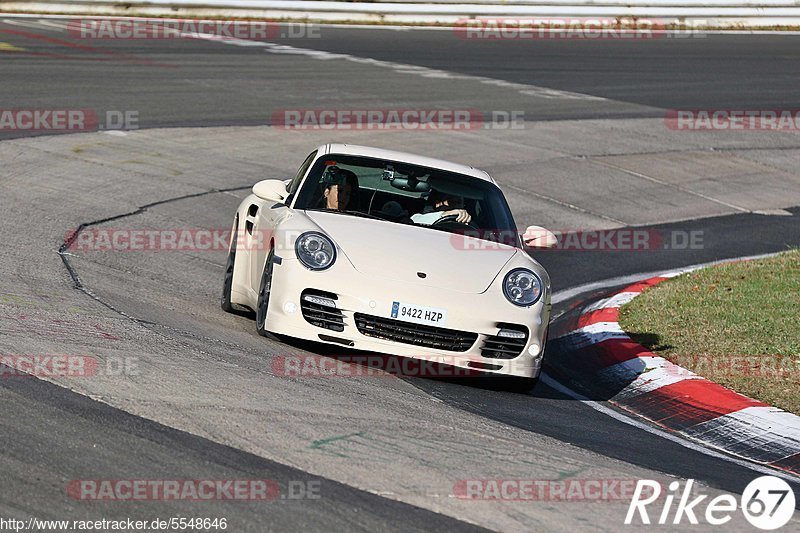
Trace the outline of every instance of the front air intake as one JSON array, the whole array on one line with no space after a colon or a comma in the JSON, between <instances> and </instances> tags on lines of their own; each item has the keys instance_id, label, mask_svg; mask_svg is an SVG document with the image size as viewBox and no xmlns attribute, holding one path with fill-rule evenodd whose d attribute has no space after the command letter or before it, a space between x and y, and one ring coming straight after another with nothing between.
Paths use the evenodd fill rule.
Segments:
<instances>
[{"instance_id":1,"label":"front air intake","mask_svg":"<svg viewBox=\"0 0 800 533\"><path fill-rule=\"evenodd\" d=\"M317 290L307 289L301 293L301 309L304 319L309 323L315 326L326 329L339 332L344 331L344 317L341 310L336 307L337 296L335 294Z\"/></svg>"},{"instance_id":2,"label":"front air intake","mask_svg":"<svg viewBox=\"0 0 800 533\"><path fill-rule=\"evenodd\" d=\"M469 350L477 339L477 334L468 332L418 324L386 318L356 313L354 317L357 329L364 335L383 339L405 344L450 351L463 352Z\"/></svg>"},{"instance_id":3,"label":"front air intake","mask_svg":"<svg viewBox=\"0 0 800 533\"><path fill-rule=\"evenodd\" d=\"M497 325L500 330L497 334L486 338L481 349L481 353L483 357L498 359L513 359L521 354L528 342L528 330L525 326L512 324L498 323Z\"/></svg>"}]
</instances>

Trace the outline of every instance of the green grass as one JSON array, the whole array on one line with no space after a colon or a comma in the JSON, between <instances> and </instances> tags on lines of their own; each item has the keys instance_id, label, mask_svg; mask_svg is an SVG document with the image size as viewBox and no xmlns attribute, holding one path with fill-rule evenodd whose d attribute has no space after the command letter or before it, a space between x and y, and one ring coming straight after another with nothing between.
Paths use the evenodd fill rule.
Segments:
<instances>
[{"instance_id":1,"label":"green grass","mask_svg":"<svg viewBox=\"0 0 800 533\"><path fill-rule=\"evenodd\" d=\"M704 269L668 280L648 290L621 309L620 325L633 339L663 357L738 392L800 415L800 250L793 250L768 259L727 264Z\"/></svg>"}]
</instances>

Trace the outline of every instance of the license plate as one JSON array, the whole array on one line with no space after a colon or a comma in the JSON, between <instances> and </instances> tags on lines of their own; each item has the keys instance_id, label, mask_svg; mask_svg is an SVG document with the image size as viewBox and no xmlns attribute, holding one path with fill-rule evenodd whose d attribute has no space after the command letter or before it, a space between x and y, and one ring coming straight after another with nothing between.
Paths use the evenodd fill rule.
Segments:
<instances>
[{"instance_id":1,"label":"license plate","mask_svg":"<svg viewBox=\"0 0 800 533\"><path fill-rule=\"evenodd\" d=\"M392 304L391 317L398 320L433 326L441 326L445 324L446 318L446 309L428 307L395 301Z\"/></svg>"}]
</instances>

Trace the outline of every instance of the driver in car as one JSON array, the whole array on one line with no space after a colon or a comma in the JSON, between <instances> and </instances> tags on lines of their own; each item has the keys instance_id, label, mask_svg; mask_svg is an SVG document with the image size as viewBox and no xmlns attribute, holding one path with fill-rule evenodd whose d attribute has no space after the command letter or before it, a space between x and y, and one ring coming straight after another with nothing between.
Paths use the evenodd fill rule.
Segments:
<instances>
[{"instance_id":1,"label":"driver in car","mask_svg":"<svg viewBox=\"0 0 800 533\"><path fill-rule=\"evenodd\" d=\"M350 203L351 198L354 194L357 196L359 187L357 175L352 171L340 168L336 166L330 166L326 168L322 181L325 187L323 194L323 199L326 209L341 211L345 211Z\"/></svg>"},{"instance_id":2,"label":"driver in car","mask_svg":"<svg viewBox=\"0 0 800 533\"><path fill-rule=\"evenodd\" d=\"M455 221L464 224L468 224L471 220L471 216L464 207L464 201L462 197L447 194L434 190L432 190L428 198L428 204L424 207L422 212L412 215L411 219L415 224L432 225L440 219L447 216L456 216Z\"/></svg>"}]
</instances>

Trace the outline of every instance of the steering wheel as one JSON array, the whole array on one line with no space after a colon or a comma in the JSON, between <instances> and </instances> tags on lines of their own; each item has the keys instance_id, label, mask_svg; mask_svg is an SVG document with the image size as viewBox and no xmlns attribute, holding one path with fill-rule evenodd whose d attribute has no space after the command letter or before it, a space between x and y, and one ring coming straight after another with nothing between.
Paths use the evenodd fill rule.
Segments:
<instances>
[{"instance_id":1,"label":"steering wheel","mask_svg":"<svg viewBox=\"0 0 800 533\"><path fill-rule=\"evenodd\" d=\"M454 227L454 229L459 229L465 226L472 229L479 230L477 226L471 223L463 223L457 221L458 215L452 214L440 218L431 225L434 226L443 226Z\"/></svg>"}]
</instances>

